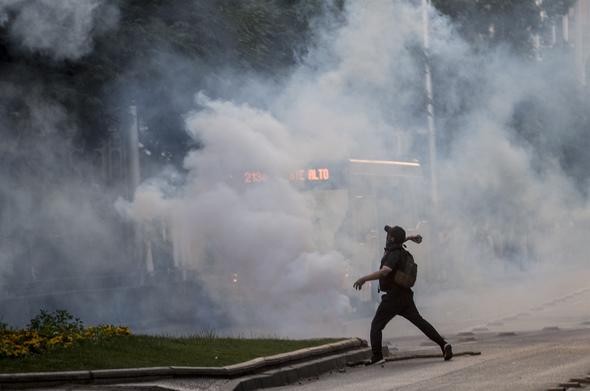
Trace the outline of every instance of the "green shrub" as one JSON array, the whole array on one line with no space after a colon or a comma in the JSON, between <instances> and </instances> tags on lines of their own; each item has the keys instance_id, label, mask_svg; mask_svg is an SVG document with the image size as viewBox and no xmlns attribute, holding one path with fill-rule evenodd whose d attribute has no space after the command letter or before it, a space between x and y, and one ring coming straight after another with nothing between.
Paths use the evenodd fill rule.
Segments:
<instances>
[{"instance_id":1,"label":"green shrub","mask_svg":"<svg viewBox=\"0 0 590 391\"><path fill-rule=\"evenodd\" d=\"M31 319L28 329L36 332L43 336L54 336L60 334L72 334L81 332L84 328L83 323L80 319L76 318L67 311L65 310L56 310L53 314L44 310L40 310L40 314Z\"/></svg>"}]
</instances>

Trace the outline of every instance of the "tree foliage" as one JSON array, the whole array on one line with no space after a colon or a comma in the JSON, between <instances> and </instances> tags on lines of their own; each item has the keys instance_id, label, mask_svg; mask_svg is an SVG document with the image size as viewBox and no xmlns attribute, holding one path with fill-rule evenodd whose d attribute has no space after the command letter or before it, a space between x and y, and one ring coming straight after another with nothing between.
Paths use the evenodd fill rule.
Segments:
<instances>
[{"instance_id":1,"label":"tree foliage","mask_svg":"<svg viewBox=\"0 0 590 391\"><path fill-rule=\"evenodd\" d=\"M14 77L34 80L36 85L49 86L50 97L66 108L79 125L77 139L89 148L96 146L106 135L106 129L122 117L121 113L132 100L143 107L144 119L160 129L165 139L168 134L177 143L182 126L179 114L185 112L192 104L192 96L203 82L204 75L214 69L226 67L251 72L275 73L295 63L304 50L306 41L311 33L311 20L325 8L321 0L296 1L290 0L233 0L205 1L119 0L120 17L118 28L96 37L93 52L75 61L57 61L42 53L23 52L9 37L10 22L0 25L0 79L14 81Z\"/></svg>"},{"instance_id":2,"label":"tree foliage","mask_svg":"<svg viewBox=\"0 0 590 391\"><path fill-rule=\"evenodd\" d=\"M576 0L546 0L542 2L535 0L432 0L433 4L441 13L450 17L455 23L460 31L467 40L478 45L494 45L503 44L520 53L529 53L532 48L532 35L540 32L545 28L547 23L551 23L558 17L564 15Z\"/></svg>"}]
</instances>

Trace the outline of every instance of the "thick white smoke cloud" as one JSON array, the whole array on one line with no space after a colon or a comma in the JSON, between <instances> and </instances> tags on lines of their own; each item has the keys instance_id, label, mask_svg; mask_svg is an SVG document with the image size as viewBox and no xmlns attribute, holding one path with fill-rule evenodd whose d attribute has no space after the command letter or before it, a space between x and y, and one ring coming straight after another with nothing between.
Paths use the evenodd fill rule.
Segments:
<instances>
[{"instance_id":1,"label":"thick white smoke cloud","mask_svg":"<svg viewBox=\"0 0 590 391\"><path fill-rule=\"evenodd\" d=\"M576 227L583 226L588 202L576 187L575 182L563 172L556 155L546 151L539 151L520 139L513 126L513 119L518 106L523 102L540 96L553 111L555 128L543 129L539 126L535 131L550 140L555 152L568 143L562 134L567 133L569 123L567 103L555 98L551 88L560 88L559 79L566 80L559 70L567 66L567 56L559 62L548 61L540 63L509 55L500 49L491 53L477 56L467 51L457 58L445 57L464 74L474 73L471 77L481 89L477 93L479 101L464 117L464 126L453 141L449 157L442 161L439 169L441 201L438 218L444 231L444 246L447 258L453 261L452 267L462 274L456 284L493 285L504 277L524 272L521 277L540 268L558 269L583 267L585 261L583 255L588 249Z\"/></svg>"},{"instance_id":2,"label":"thick white smoke cloud","mask_svg":"<svg viewBox=\"0 0 590 391\"><path fill-rule=\"evenodd\" d=\"M116 27L119 19L119 9L106 0L3 0L0 3L0 27L9 24L10 37L21 47L31 52L47 54L57 60L67 59L75 60L91 52L94 37L104 33Z\"/></svg>"},{"instance_id":3,"label":"thick white smoke cloud","mask_svg":"<svg viewBox=\"0 0 590 391\"><path fill-rule=\"evenodd\" d=\"M153 179L138 189L133 204L121 205L132 218L144 223L157 219L171 226L177 265L195 271L214 298L232 317L238 330L260 330L291 335L321 333L314 325L337 326L352 309L346 288L354 279L345 279L345 272L355 265L354 272L375 270L378 260L350 259L344 245L339 247L335 231L342 226L348 205L333 195L328 208L342 213L333 213L327 226L318 223L320 208L317 193L299 191L285 179L285 173L317 161L344 161L352 157L383 159L414 157L427 162L428 156L413 155L411 143L422 140L425 127L423 63L419 60L422 41L421 9L405 2L391 1L349 1L344 24L325 30L305 61L279 88L256 81L235 84L255 86L258 91L274 91L267 96L258 92L248 105L227 99L209 100L204 92L197 96L197 109L186 117L187 132L205 146L186 156L187 183L176 189ZM518 142L509 122L521 100L544 93L548 69L556 65L514 58L501 50L482 55L474 53L455 33L448 20L432 12L431 53L442 76L456 77L476 88L475 102L465 108L468 92L450 81L448 89L435 91L449 115L462 115L462 129L454 129L449 155L438 162L440 200L434 212L420 204L430 223L439 222L425 239L440 245L432 250L435 257L418 259L431 276L443 277L452 288L475 289L483 283L491 285L532 265L551 265L567 245L572 267L580 264L588 246L563 227L573 227L575 215L587 214L585 201L562 172L558 164L549 158L535 167L532 149ZM378 211L380 218L392 223L417 224L405 218L404 211L416 206L407 201ZM244 187L241 175L246 170L259 170L274 179ZM248 91L235 91L243 102ZM441 117L438 124L445 124L449 118Z\"/></svg>"},{"instance_id":4,"label":"thick white smoke cloud","mask_svg":"<svg viewBox=\"0 0 590 391\"><path fill-rule=\"evenodd\" d=\"M141 222L163 218L172 228L176 260L180 267L196 270L207 290L234 319L237 329L289 335L310 335L321 324L325 333L332 332L352 310L347 294L352 276L345 277L351 263L335 246L335 232L342 224L347 205L331 199L327 208L335 209L333 222L325 230L318 221L318 200L309 192L301 192L287 181L287 173L316 161L344 161L351 157L396 158L390 151L392 133L400 132L395 116L403 114L403 105L414 105L419 90L408 90L396 99L397 112L390 112L391 91L402 90L402 85L410 79L420 81L419 72L408 53L407 43L419 40L420 28L413 23L420 13L411 7L392 8L387 2L377 2L372 6L352 6L350 22L334 35L326 36L304 66L297 70L281 92L268 98L262 106L270 109L256 109L257 101L248 105L219 100L210 100L202 93L197 98L199 109L187 116L187 132L206 147L190 153L185 160L185 168L189 170L188 182L179 193L153 181L142 186L128 212ZM247 170L259 170L272 179L249 187L242 186L242 173ZM364 259L354 271L369 271L371 260ZM232 287L231 280L235 274L239 282ZM398 25L389 23L392 17Z\"/></svg>"},{"instance_id":5,"label":"thick white smoke cloud","mask_svg":"<svg viewBox=\"0 0 590 391\"><path fill-rule=\"evenodd\" d=\"M270 176L280 178L293 167L297 167L297 156L292 137L281 123L269 113L248 106L209 100L201 95L198 100L203 109L187 116L187 128L208 147L189 153L184 166L190 171L188 184L174 198L167 198L162 192L162 183L149 183L140 188L129 213L143 223L162 219L171 226L178 265L182 268L196 271L208 292L232 317L240 329L261 332L303 334L301 329L308 321L322 318L333 321L350 310L348 299L342 292L344 262L342 255L334 251L318 252L315 243L321 241L313 224L313 199L296 191L287 180L267 181L251 187L242 188L242 174L245 167L253 167Z\"/></svg>"},{"instance_id":6,"label":"thick white smoke cloud","mask_svg":"<svg viewBox=\"0 0 590 391\"><path fill-rule=\"evenodd\" d=\"M52 100L47 92L41 88L24 88L20 85L5 82L1 85L2 99L24 102L22 106L16 106L19 112L9 112L6 116L12 115L22 120L9 124L1 123L4 133L1 149L3 168L0 172L2 211L0 218L0 244L3 250L0 256L0 280L3 288L16 279L10 277L15 275L32 280L50 281L52 277L67 279L74 266L89 272L111 271L117 267L116 263L103 262L108 258L113 259L120 250L112 224L115 214L111 205L111 198L104 197L88 163L80 159L78 150L72 141L76 128L66 109Z\"/></svg>"}]
</instances>

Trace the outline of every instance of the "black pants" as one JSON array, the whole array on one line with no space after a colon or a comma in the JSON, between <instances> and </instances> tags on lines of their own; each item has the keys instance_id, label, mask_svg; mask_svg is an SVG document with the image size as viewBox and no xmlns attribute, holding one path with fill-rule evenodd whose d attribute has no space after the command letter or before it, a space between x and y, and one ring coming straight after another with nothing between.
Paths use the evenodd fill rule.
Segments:
<instances>
[{"instance_id":1,"label":"black pants","mask_svg":"<svg viewBox=\"0 0 590 391\"><path fill-rule=\"evenodd\" d=\"M382 331L390 320L396 315L400 315L408 320L424 333L428 337L442 348L446 342L431 324L423 318L419 313L414 302L413 296L413 292L408 290L383 295L382 300L376 312L371 325L370 337L373 357L382 357Z\"/></svg>"}]
</instances>

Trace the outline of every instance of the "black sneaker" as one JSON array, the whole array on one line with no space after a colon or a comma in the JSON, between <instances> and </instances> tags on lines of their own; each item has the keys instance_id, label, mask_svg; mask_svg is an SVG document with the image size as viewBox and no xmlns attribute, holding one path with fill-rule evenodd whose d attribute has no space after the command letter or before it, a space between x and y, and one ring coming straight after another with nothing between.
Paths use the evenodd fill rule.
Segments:
<instances>
[{"instance_id":1,"label":"black sneaker","mask_svg":"<svg viewBox=\"0 0 590 391\"><path fill-rule=\"evenodd\" d=\"M385 359L382 357L372 357L372 358L364 364L367 366L378 364L381 365L385 363Z\"/></svg>"},{"instance_id":2,"label":"black sneaker","mask_svg":"<svg viewBox=\"0 0 590 391\"><path fill-rule=\"evenodd\" d=\"M444 360L447 361L451 360L453 356L452 347L449 343L445 344L443 348L442 348Z\"/></svg>"}]
</instances>

